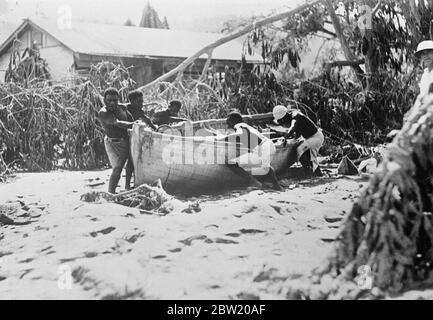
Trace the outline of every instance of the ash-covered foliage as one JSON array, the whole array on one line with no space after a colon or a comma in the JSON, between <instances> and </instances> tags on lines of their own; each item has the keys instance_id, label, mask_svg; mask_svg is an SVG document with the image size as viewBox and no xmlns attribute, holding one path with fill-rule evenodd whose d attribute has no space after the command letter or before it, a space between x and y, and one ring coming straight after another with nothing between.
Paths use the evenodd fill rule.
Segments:
<instances>
[{"instance_id":1,"label":"ash-covered foliage","mask_svg":"<svg viewBox=\"0 0 433 320\"><path fill-rule=\"evenodd\" d=\"M33 171L42 171L60 167L71 169L91 169L103 167L107 162L103 141L103 130L97 118L97 113L102 106L101 91L110 86L114 86L120 90L121 95L125 97L134 84L126 69L109 63L101 63L92 67L88 79L78 78L73 82L51 84L46 81L34 81L30 83L8 82L0 85L0 145L4 145L3 158L6 163L14 163L19 164L21 168Z\"/></svg>"}]
</instances>

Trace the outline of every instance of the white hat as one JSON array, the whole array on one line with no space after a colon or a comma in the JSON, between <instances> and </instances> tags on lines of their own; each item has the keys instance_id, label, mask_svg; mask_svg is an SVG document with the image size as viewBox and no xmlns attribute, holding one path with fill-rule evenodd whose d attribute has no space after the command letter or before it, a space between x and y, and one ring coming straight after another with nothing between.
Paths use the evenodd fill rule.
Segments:
<instances>
[{"instance_id":1,"label":"white hat","mask_svg":"<svg viewBox=\"0 0 433 320\"><path fill-rule=\"evenodd\" d=\"M275 122L281 119L287 114L288 110L288 108L282 105L278 105L273 108L273 112L274 122Z\"/></svg>"},{"instance_id":2,"label":"white hat","mask_svg":"<svg viewBox=\"0 0 433 320\"><path fill-rule=\"evenodd\" d=\"M420 56L421 52L428 50L433 50L433 41L429 40L425 40L425 41L420 42L417 47L417 49L415 53L415 55L418 59Z\"/></svg>"}]
</instances>

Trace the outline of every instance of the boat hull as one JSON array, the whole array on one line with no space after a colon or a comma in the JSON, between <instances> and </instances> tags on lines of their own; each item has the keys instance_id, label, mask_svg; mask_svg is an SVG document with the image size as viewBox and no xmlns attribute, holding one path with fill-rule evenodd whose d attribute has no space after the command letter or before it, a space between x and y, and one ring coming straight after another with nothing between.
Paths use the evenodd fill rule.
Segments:
<instances>
[{"instance_id":1,"label":"boat hull","mask_svg":"<svg viewBox=\"0 0 433 320\"><path fill-rule=\"evenodd\" d=\"M135 181L135 187L145 183L150 184L160 179L165 189L172 193L203 193L219 189L238 187L246 184L245 178L238 176L226 165L227 159L231 159L245 152L233 144L215 141L213 137L202 137L164 134L151 131L143 124L134 124L131 133L131 154L134 165ZM296 141L288 140L286 145L276 143L276 152L271 161L272 167L278 172L283 171L296 161Z\"/></svg>"}]
</instances>

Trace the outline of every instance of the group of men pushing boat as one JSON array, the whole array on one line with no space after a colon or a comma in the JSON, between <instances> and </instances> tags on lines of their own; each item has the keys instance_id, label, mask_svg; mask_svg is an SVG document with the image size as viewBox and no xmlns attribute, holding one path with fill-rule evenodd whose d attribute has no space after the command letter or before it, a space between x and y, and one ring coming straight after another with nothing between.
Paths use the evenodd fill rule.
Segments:
<instances>
[{"instance_id":1,"label":"group of men pushing boat","mask_svg":"<svg viewBox=\"0 0 433 320\"><path fill-rule=\"evenodd\" d=\"M129 191L133 169L133 165L130 155L130 150L128 130L136 122L144 122L151 130L156 130L160 126L188 120L177 117L182 105L179 100L172 100L166 109L155 113L151 119L143 112L143 94L139 91L131 91L128 96L129 103L127 106L119 104L120 93L112 87L104 91L104 105L99 112L99 118L105 130L104 144L112 168L112 172L110 177L108 191L114 194L123 169L126 163L126 170L125 189ZM244 144L247 152L227 161L227 166L236 174L243 176L256 186L263 186L257 179L270 181L275 189L282 190L270 161L277 150L271 139L255 128L243 122L241 114L237 112L233 112L228 115L226 122L229 128L234 132L223 136L219 134L214 139L230 142L237 138ZM307 175L322 175L317 160L318 152L324 141L324 137L320 129L315 125L313 121L299 111L278 104L273 110L274 123L281 126L271 128L271 134L288 138L302 138L297 148L297 159L302 165Z\"/></svg>"}]
</instances>

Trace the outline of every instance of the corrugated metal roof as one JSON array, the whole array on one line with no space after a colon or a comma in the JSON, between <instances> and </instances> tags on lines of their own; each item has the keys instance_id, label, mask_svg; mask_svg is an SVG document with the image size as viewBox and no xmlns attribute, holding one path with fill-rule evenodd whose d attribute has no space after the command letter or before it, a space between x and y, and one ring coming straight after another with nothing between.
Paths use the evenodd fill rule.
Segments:
<instances>
[{"instance_id":1,"label":"corrugated metal roof","mask_svg":"<svg viewBox=\"0 0 433 320\"><path fill-rule=\"evenodd\" d=\"M68 29L60 29L56 21L37 19L39 20L32 19L29 21L44 30L75 52L85 54L130 57L142 57L146 56L155 57L173 57L188 58L204 47L214 42L223 37L222 34L159 29L135 27L90 23L72 22L72 28ZM240 61L242 53L242 40L235 39L216 48L213 52L212 58L220 60L235 60ZM247 55L246 58L248 62L262 62L261 56L255 55L251 56Z\"/></svg>"}]
</instances>

